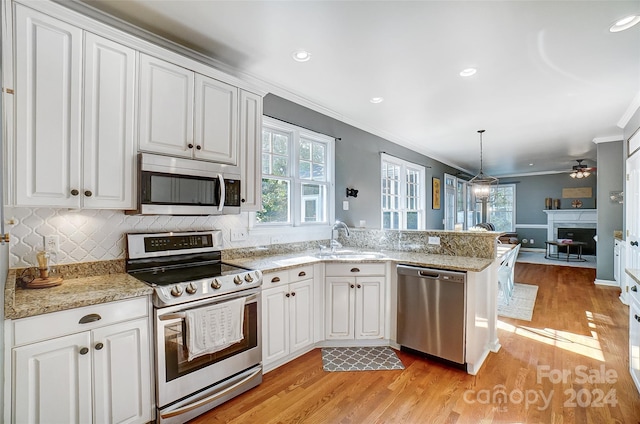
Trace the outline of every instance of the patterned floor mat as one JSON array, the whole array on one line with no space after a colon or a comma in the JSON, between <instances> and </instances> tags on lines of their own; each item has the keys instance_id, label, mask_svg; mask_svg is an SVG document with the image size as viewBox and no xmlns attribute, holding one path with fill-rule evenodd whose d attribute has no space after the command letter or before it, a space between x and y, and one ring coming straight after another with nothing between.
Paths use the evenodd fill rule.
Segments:
<instances>
[{"instance_id":1,"label":"patterned floor mat","mask_svg":"<svg viewBox=\"0 0 640 424\"><path fill-rule=\"evenodd\" d=\"M322 348L322 355L323 369L326 371L360 371L404 369L404 366L391 347L379 347L348 347Z\"/></svg>"}]
</instances>

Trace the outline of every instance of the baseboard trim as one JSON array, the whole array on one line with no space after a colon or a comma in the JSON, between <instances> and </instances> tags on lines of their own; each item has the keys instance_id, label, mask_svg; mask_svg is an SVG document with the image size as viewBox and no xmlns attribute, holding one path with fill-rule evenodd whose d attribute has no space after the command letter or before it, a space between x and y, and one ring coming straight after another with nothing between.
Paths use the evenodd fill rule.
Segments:
<instances>
[{"instance_id":1,"label":"baseboard trim","mask_svg":"<svg viewBox=\"0 0 640 424\"><path fill-rule=\"evenodd\" d=\"M595 285L608 286L615 287L619 287L619 284L614 280L610 280L596 279L594 282Z\"/></svg>"}]
</instances>

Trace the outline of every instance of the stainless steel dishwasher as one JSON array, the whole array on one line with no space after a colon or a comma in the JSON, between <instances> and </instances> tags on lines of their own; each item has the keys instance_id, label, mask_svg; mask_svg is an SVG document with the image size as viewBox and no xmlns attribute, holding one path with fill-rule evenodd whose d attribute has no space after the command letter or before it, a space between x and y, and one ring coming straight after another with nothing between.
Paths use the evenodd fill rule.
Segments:
<instances>
[{"instance_id":1,"label":"stainless steel dishwasher","mask_svg":"<svg viewBox=\"0 0 640 424\"><path fill-rule=\"evenodd\" d=\"M404 265L397 265L398 299L397 341L401 346L458 364L465 365L465 351L466 273Z\"/></svg>"}]
</instances>

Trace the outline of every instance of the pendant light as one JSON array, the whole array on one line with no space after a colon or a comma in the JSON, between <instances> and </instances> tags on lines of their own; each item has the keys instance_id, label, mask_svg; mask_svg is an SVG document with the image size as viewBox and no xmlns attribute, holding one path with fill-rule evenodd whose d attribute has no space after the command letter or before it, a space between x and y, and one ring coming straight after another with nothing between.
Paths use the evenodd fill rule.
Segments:
<instances>
[{"instance_id":1,"label":"pendant light","mask_svg":"<svg viewBox=\"0 0 640 424\"><path fill-rule=\"evenodd\" d=\"M477 199L484 201L488 199L491 193L491 188L493 185L497 186L498 182L498 178L487 175L483 173L482 140L483 134L486 130L480 130L476 131L480 134L480 172L476 176L472 178L469 182L472 186L473 193Z\"/></svg>"}]
</instances>

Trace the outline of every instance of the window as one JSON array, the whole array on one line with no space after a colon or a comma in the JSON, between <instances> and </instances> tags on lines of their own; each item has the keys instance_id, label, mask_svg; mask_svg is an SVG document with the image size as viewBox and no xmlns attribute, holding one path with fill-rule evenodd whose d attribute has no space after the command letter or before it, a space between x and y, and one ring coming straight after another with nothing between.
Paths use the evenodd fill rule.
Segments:
<instances>
[{"instance_id":1,"label":"window","mask_svg":"<svg viewBox=\"0 0 640 424\"><path fill-rule=\"evenodd\" d=\"M262 188L263 210L256 213L256 224L289 225L296 226L309 224L329 224L330 212L333 208L333 147L334 139L293 125L265 117L263 121L262 142Z\"/></svg>"},{"instance_id":2,"label":"window","mask_svg":"<svg viewBox=\"0 0 640 424\"><path fill-rule=\"evenodd\" d=\"M490 219L487 221L493 223L497 231L510 232L515 231L515 212L516 190L515 184L499 184L501 185L491 187L491 194L488 214Z\"/></svg>"},{"instance_id":3,"label":"window","mask_svg":"<svg viewBox=\"0 0 640 424\"><path fill-rule=\"evenodd\" d=\"M425 188L424 183L425 167L384 154L383 153L381 163L382 216L382 229L420 230L424 228L424 210Z\"/></svg>"}]
</instances>

